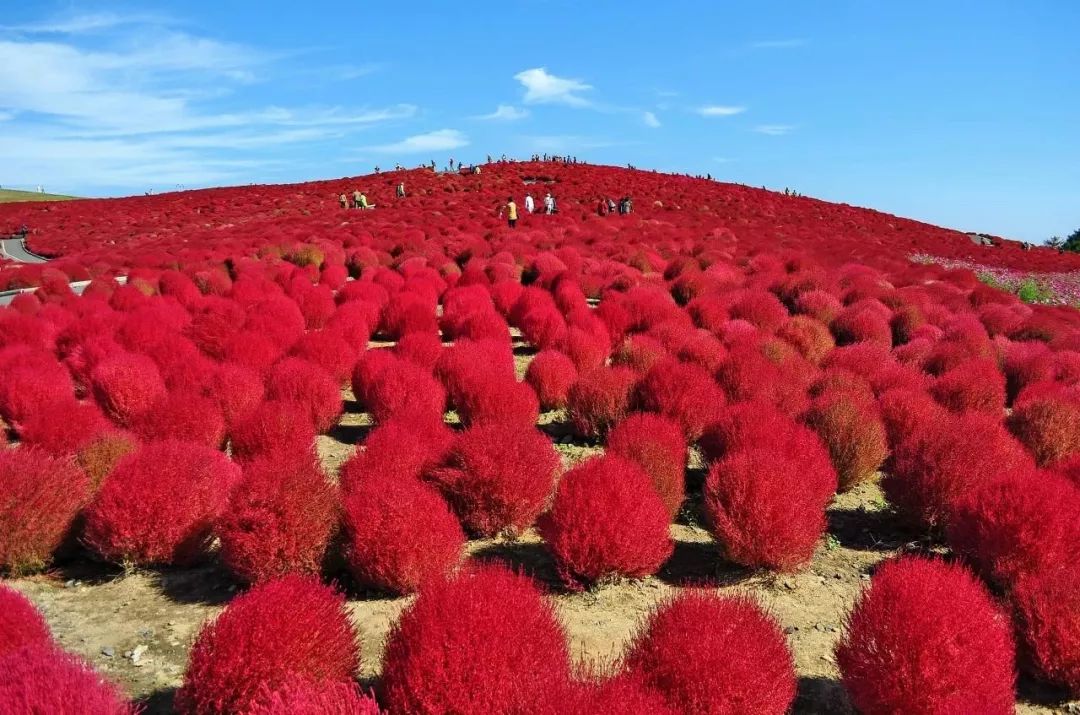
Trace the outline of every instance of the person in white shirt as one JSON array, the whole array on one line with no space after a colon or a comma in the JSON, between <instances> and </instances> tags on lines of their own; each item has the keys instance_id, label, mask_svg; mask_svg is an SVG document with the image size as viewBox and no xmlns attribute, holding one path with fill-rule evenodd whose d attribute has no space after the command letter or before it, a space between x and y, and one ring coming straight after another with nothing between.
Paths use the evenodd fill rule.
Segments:
<instances>
[{"instance_id":1,"label":"person in white shirt","mask_svg":"<svg viewBox=\"0 0 1080 715\"><path fill-rule=\"evenodd\" d=\"M550 192L545 195L544 202L545 213L550 215L554 213L555 207L555 201Z\"/></svg>"},{"instance_id":2,"label":"person in white shirt","mask_svg":"<svg viewBox=\"0 0 1080 715\"><path fill-rule=\"evenodd\" d=\"M524 199L524 205L526 212L530 214L534 212L535 208L535 203L533 198L529 192Z\"/></svg>"}]
</instances>

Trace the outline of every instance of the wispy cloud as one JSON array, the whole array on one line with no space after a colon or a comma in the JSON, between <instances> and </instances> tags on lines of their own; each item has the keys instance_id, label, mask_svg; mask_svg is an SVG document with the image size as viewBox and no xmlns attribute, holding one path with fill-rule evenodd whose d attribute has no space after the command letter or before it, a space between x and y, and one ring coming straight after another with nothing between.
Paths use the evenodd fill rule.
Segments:
<instances>
[{"instance_id":1,"label":"wispy cloud","mask_svg":"<svg viewBox=\"0 0 1080 715\"><path fill-rule=\"evenodd\" d=\"M395 143L368 147L368 151L397 154L411 154L429 152L445 151L467 146L469 142L468 138L460 131L452 129L443 129L411 136Z\"/></svg>"},{"instance_id":2,"label":"wispy cloud","mask_svg":"<svg viewBox=\"0 0 1080 715\"><path fill-rule=\"evenodd\" d=\"M699 115L706 117L724 117L737 115L746 111L746 107L742 106L710 105L697 108L696 111Z\"/></svg>"},{"instance_id":3,"label":"wispy cloud","mask_svg":"<svg viewBox=\"0 0 1080 715\"><path fill-rule=\"evenodd\" d=\"M294 70L280 66L281 54L236 43L223 42L178 29L179 24L157 16L105 14L49 20L34 24L0 26L0 119L5 125L0 141L0 180L65 185L74 190L98 186L136 188L247 179L255 167L274 167L280 163L242 155L271 147L331 145L330 142L353 142L355 134L385 123L407 120L419 113L417 106L401 103L382 107L245 105L240 90L252 82L289 76ZM325 69L325 73L346 71L358 77L376 66L359 64Z\"/></svg>"},{"instance_id":4,"label":"wispy cloud","mask_svg":"<svg viewBox=\"0 0 1080 715\"><path fill-rule=\"evenodd\" d=\"M557 104L563 104L575 107L585 107L590 106L590 101L579 94L591 90L592 86L580 80L559 77L548 72L545 68L541 67L525 70L513 76L525 89L524 102L538 104L550 103Z\"/></svg>"},{"instance_id":5,"label":"wispy cloud","mask_svg":"<svg viewBox=\"0 0 1080 715\"><path fill-rule=\"evenodd\" d=\"M528 117L529 113L527 110L519 109L511 105L506 105L500 104L493 113L483 115L475 116L474 119L491 121L517 121Z\"/></svg>"},{"instance_id":6,"label":"wispy cloud","mask_svg":"<svg viewBox=\"0 0 1080 715\"><path fill-rule=\"evenodd\" d=\"M781 124L763 124L753 127L753 131L760 134L772 136L779 136L786 135L792 132L795 127L791 125Z\"/></svg>"},{"instance_id":7,"label":"wispy cloud","mask_svg":"<svg viewBox=\"0 0 1080 715\"><path fill-rule=\"evenodd\" d=\"M642 116L643 121L645 125L651 128L660 128L661 123L654 113L650 111L645 111Z\"/></svg>"},{"instance_id":8,"label":"wispy cloud","mask_svg":"<svg viewBox=\"0 0 1080 715\"><path fill-rule=\"evenodd\" d=\"M750 43L750 47L756 49L780 49L800 47L807 45L809 41L804 38L791 38L789 39L782 39L759 41Z\"/></svg>"}]
</instances>

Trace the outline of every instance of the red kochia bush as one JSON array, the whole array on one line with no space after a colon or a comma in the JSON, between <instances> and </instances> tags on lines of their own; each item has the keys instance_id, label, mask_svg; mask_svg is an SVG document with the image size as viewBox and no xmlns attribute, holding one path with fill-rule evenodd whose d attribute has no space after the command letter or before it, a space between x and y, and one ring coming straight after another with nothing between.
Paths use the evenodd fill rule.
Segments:
<instances>
[{"instance_id":1,"label":"red kochia bush","mask_svg":"<svg viewBox=\"0 0 1080 715\"><path fill-rule=\"evenodd\" d=\"M1080 542L1080 489L1056 474L1049 472L1039 472L1035 474L1007 475L964 496L952 513L947 528L948 543L954 552L962 556L986 579L1006 587L1025 574L1055 569L1071 561L1073 551Z\"/></svg>"},{"instance_id":2,"label":"red kochia bush","mask_svg":"<svg viewBox=\"0 0 1080 715\"><path fill-rule=\"evenodd\" d=\"M349 378L359 352L344 337L328 329L321 331L314 331L306 333L295 343L290 351L290 355L306 360L320 367L335 378L340 383L345 383Z\"/></svg>"},{"instance_id":3,"label":"red kochia bush","mask_svg":"<svg viewBox=\"0 0 1080 715\"><path fill-rule=\"evenodd\" d=\"M399 479L418 479L435 467L442 463L454 443L455 433L440 419L436 421L400 417L377 425L367 436L363 444L363 450L356 453L343 465L339 473L339 483L344 493L349 493L359 486L366 475L381 473L393 475Z\"/></svg>"},{"instance_id":4,"label":"red kochia bush","mask_svg":"<svg viewBox=\"0 0 1080 715\"><path fill-rule=\"evenodd\" d=\"M304 678L289 678L285 684L274 688L264 688L256 698L256 703L245 711L245 715L379 715L383 712L372 697L361 692L355 683L336 682L318 684Z\"/></svg>"},{"instance_id":5,"label":"red kochia bush","mask_svg":"<svg viewBox=\"0 0 1080 715\"><path fill-rule=\"evenodd\" d=\"M847 619L845 632L835 652L844 683L856 708L863 713L1014 713L1014 647L1009 620L1000 612L983 586L962 567L935 560L907 557L882 565Z\"/></svg>"},{"instance_id":6,"label":"red kochia bush","mask_svg":"<svg viewBox=\"0 0 1080 715\"><path fill-rule=\"evenodd\" d=\"M383 471L373 471L355 478L344 504L344 523L346 534L346 557L353 576L362 584L399 594L408 594L418 589L429 579L447 577L461 560L465 544L465 536L459 523L445 501L435 488L409 475Z\"/></svg>"},{"instance_id":7,"label":"red kochia bush","mask_svg":"<svg viewBox=\"0 0 1080 715\"><path fill-rule=\"evenodd\" d=\"M726 598L700 591L687 591L661 606L651 614L629 649L626 659L627 668L648 686L661 693L674 712L708 715L734 715L741 713L780 715L787 712L796 695L796 678L793 660L780 626L757 603L746 597Z\"/></svg>"},{"instance_id":8,"label":"red kochia bush","mask_svg":"<svg viewBox=\"0 0 1080 715\"><path fill-rule=\"evenodd\" d=\"M669 705L663 695L644 684L642 678L636 675L619 673L614 676L598 682L589 681L575 688L568 702L561 703L559 711L567 715L593 715L598 712L608 715L677 715L678 711Z\"/></svg>"},{"instance_id":9,"label":"red kochia bush","mask_svg":"<svg viewBox=\"0 0 1080 715\"><path fill-rule=\"evenodd\" d=\"M945 417L915 426L912 432L896 446L882 485L886 497L912 523L926 527L944 526L959 500L965 498L981 485L990 483L999 477L1011 474L1022 476L1032 474L1035 466L1031 457L1018 442L1011 437L998 421L976 413Z\"/></svg>"},{"instance_id":10,"label":"red kochia bush","mask_svg":"<svg viewBox=\"0 0 1080 715\"><path fill-rule=\"evenodd\" d=\"M805 423L818 434L828 449L838 476L840 491L846 491L872 478L887 456L888 448L885 430L872 397L868 398L857 392L847 389L828 390L816 398L804 417Z\"/></svg>"},{"instance_id":11,"label":"red kochia bush","mask_svg":"<svg viewBox=\"0 0 1080 715\"><path fill-rule=\"evenodd\" d=\"M356 637L342 596L312 577L288 576L259 586L233 600L216 619L203 628L191 650L183 685L176 695L177 710L186 715L223 715L245 711L255 703L261 688L275 688L298 676L318 685L350 682L360 663Z\"/></svg>"},{"instance_id":12,"label":"red kochia bush","mask_svg":"<svg viewBox=\"0 0 1080 715\"><path fill-rule=\"evenodd\" d=\"M640 373L646 372L668 355L668 351L657 339L644 335L632 335L623 340L617 347L612 357L612 364L631 368Z\"/></svg>"},{"instance_id":13,"label":"red kochia bush","mask_svg":"<svg viewBox=\"0 0 1080 715\"><path fill-rule=\"evenodd\" d=\"M634 389L639 377L634 370L624 367L602 367L579 376L568 392L567 405L570 419L576 432L581 435L593 437L602 436L609 428L629 414Z\"/></svg>"},{"instance_id":14,"label":"red kochia bush","mask_svg":"<svg viewBox=\"0 0 1080 715\"><path fill-rule=\"evenodd\" d=\"M383 663L383 690L390 712L417 715L487 715L494 713L525 715L543 710L543 706L566 691L569 681L569 656L565 637L551 604L545 600L531 579L511 573L499 567L487 566L470 570L449 581L429 582L389 632Z\"/></svg>"},{"instance_id":15,"label":"red kochia bush","mask_svg":"<svg viewBox=\"0 0 1080 715\"><path fill-rule=\"evenodd\" d=\"M343 408L339 385L330 374L310 362L297 358L286 358L277 364L271 371L267 380L267 399L294 403L307 415L318 433L323 433L329 430L336 422Z\"/></svg>"},{"instance_id":16,"label":"red kochia bush","mask_svg":"<svg viewBox=\"0 0 1080 715\"><path fill-rule=\"evenodd\" d=\"M506 529L519 532L530 526L545 506L553 488L559 458L549 438L538 430L494 423L481 423L466 430L458 436L444 465L431 471L430 477L444 492L467 530L480 536L492 536Z\"/></svg>"},{"instance_id":17,"label":"red kochia bush","mask_svg":"<svg viewBox=\"0 0 1080 715\"><path fill-rule=\"evenodd\" d=\"M541 408L548 410L566 407L569 390L578 377L578 372L573 362L563 353L553 350L546 350L536 354L530 363L525 375L525 381L536 392Z\"/></svg>"},{"instance_id":18,"label":"red kochia bush","mask_svg":"<svg viewBox=\"0 0 1080 715\"><path fill-rule=\"evenodd\" d=\"M960 364L941 375L931 386L931 394L942 404L955 412L966 412L971 411L983 413L1000 419L1004 410L1006 393L1005 378L992 361L986 360L969 360Z\"/></svg>"},{"instance_id":19,"label":"red kochia bush","mask_svg":"<svg viewBox=\"0 0 1080 715\"><path fill-rule=\"evenodd\" d=\"M607 451L634 462L645 471L665 506L670 517L674 517L679 511L685 496L685 483L684 474L687 462L687 444L679 424L670 419L656 414L640 413L629 416L619 423L608 435L606 442Z\"/></svg>"},{"instance_id":20,"label":"red kochia bush","mask_svg":"<svg viewBox=\"0 0 1080 715\"><path fill-rule=\"evenodd\" d=\"M1080 568L1073 562L1025 576L1016 584L1010 595L1015 610L1022 662L1025 668L1043 680L1067 688L1072 697L1080 697Z\"/></svg>"},{"instance_id":21,"label":"red kochia bush","mask_svg":"<svg viewBox=\"0 0 1080 715\"><path fill-rule=\"evenodd\" d=\"M132 353L121 353L104 359L91 371L90 380L95 398L107 415L121 425L130 426L149 413L166 395L166 388L157 366L150 358Z\"/></svg>"},{"instance_id":22,"label":"red kochia bush","mask_svg":"<svg viewBox=\"0 0 1080 715\"><path fill-rule=\"evenodd\" d=\"M1041 466L1066 459L1080 452L1080 399L1063 389L1051 389L1046 392L1017 403L1008 420L1008 428L1029 450Z\"/></svg>"},{"instance_id":23,"label":"red kochia bush","mask_svg":"<svg viewBox=\"0 0 1080 715\"><path fill-rule=\"evenodd\" d=\"M225 421L217 402L209 397L188 391L173 391L157 407L145 415L134 425L135 431L142 440L151 441L171 438L217 448L222 447L226 432Z\"/></svg>"},{"instance_id":24,"label":"red kochia bush","mask_svg":"<svg viewBox=\"0 0 1080 715\"><path fill-rule=\"evenodd\" d=\"M540 533L554 555L563 581L574 588L614 576L642 577L653 574L672 553L673 547L669 531L670 515L647 474L636 464L619 456L608 455L586 461L563 475L559 483L551 510L539 522Z\"/></svg>"},{"instance_id":25,"label":"red kochia bush","mask_svg":"<svg viewBox=\"0 0 1080 715\"><path fill-rule=\"evenodd\" d=\"M36 446L55 456L75 453L83 446L113 427L94 403L77 403L70 400L66 402L55 402L43 404L19 427L20 441L27 446Z\"/></svg>"},{"instance_id":26,"label":"red kochia bush","mask_svg":"<svg viewBox=\"0 0 1080 715\"><path fill-rule=\"evenodd\" d=\"M837 487L836 474L817 440L811 435L809 439L799 438L800 447L767 446L734 453L713 465L707 476L704 495L706 515L711 529L729 559L741 565L787 571L799 568L811 559L816 543L826 529L825 509Z\"/></svg>"},{"instance_id":27,"label":"red kochia bush","mask_svg":"<svg viewBox=\"0 0 1080 715\"><path fill-rule=\"evenodd\" d=\"M313 450L316 434L306 415L302 415L293 403L274 401L267 401L258 406L250 416L234 425L230 430L232 458L239 462L247 461L257 456L272 453L288 454Z\"/></svg>"},{"instance_id":28,"label":"red kochia bush","mask_svg":"<svg viewBox=\"0 0 1080 715\"><path fill-rule=\"evenodd\" d=\"M27 646L40 645L47 646L52 643L51 633L43 617L31 601L13 588L0 584L0 658L12 651Z\"/></svg>"},{"instance_id":29,"label":"red kochia bush","mask_svg":"<svg viewBox=\"0 0 1080 715\"><path fill-rule=\"evenodd\" d=\"M21 446L14 448L0 448L0 557L0 569L17 574L36 570L46 565L68 535L79 511L91 496L90 479L69 458L54 458L42 450Z\"/></svg>"},{"instance_id":30,"label":"red kochia bush","mask_svg":"<svg viewBox=\"0 0 1080 715\"><path fill-rule=\"evenodd\" d=\"M52 646L42 644L11 651L0 659L0 712L60 715L133 715L139 711L126 701L119 688L103 679L90 665L80 658Z\"/></svg>"},{"instance_id":31,"label":"red kochia bush","mask_svg":"<svg viewBox=\"0 0 1080 715\"><path fill-rule=\"evenodd\" d=\"M689 441L696 441L707 426L718 420L726 401L724 391L703 368L671 359L666 359L656 364L645 375L636 388L638 400L643 409L661 414L679 423Z\"/></svg>"},{"instance_id":32,"label":"red kochia bush","mask_svg":"<svg viewBox=\"0 0 1080 715\"><path fill-rule=\"evenodd\" d=\"M399 360L381 370L370 386L366 398L371 412L376 421L382 422L395 417L404 417L437 421L441 419L446 406L446 393L441 383L427 370L410 362Z\"/></svg>"},{"instance_id":33,"label":"red kochia bush","mask_svg":"<svg viewBox=\"0 0 1080 715\"><path fill-rule=\"evenodd\" d=\"M494 379L483 379L477 375L478 379L470 379L457 397L457 408L462 424L469 425L484 422L493 422L524 427L535 425L539 415L539 402L536 394L528 384L518 382L510 376L502 377L490 376Z\"/></svg>"},{"instance_id":34,"label":"red kochia bush","mask_svg":"<svg viewBox=\"0 0 1080 715\"><path fill-rule=\"evenodd\" d=\"M726 406L718 420L707 428L698 442L706 461L715 462L732 453L748 449L775 444L777 437L789 435L797 426L793 420L770 404L762 402L743 402Z\"/></svg>"},{"instance_id":35,"label":"red kochia bush","mask_svg":"<svg viewBox=\"0 0 1080 715\"><path fill-rule=\"evenodd\" d=\"M225 509L230 492L240 479L239 469L222 453L204 446L171 440L146 445L120 461L87 508L84 541L103 558L119 563L145 565L186 563L199 556L208 545L214 525Z\"/></svg>"},{"instance_id":36,"label":"red kochia bush","mask_svg":"<svg viewBox=\"0 0 1080 715\"><path fill-rule=\"evenodd\" d=\"M328 482L312 453L297 452L287 455L277 454L259 458L245 465L242 482L233 494L216 530L221 542L221 559L232 574L245 583L259 583L291 573L318 574L337 521L337 501L335 491Z\"/></svg>"}]
</instances>

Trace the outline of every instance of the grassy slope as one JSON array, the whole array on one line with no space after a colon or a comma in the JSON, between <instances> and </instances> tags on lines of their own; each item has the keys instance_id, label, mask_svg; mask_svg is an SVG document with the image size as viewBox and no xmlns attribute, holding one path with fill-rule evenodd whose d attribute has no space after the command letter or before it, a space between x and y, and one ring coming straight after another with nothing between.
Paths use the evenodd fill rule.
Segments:
<instances>
[{"instance_id":1,"label":"grassy slope","mask_svg":"<svg viewBox=\"0 0 1080 715\"><path fill-rule=\"evenodd\" d=\"M70 200L77 198L71 196L42 193L4 189L0 189L0 203L5 203L31 201L47 201Z\"/></svg>"}]
</instances>

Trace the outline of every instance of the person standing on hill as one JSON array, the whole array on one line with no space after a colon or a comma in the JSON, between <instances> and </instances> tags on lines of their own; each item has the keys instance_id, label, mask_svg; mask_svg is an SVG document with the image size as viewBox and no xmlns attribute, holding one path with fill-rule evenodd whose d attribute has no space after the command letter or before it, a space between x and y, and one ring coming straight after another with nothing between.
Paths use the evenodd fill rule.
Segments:
<instances>
[{"instance_id":1,"label":"person standing on hill","mask_svg":"<svg viewBox=\"0 0 1080 715\"><path fill-rule=\"evenodd\" d=\"M532 214L535 210L535 203L531 193L527 193L524 202L524 206L527 213Z\"/></svg>"},{"instance_id":2,"label":"person standing on hill","mask_svg":"<svg viewBox=\"0 0 1080 715\"><path fill-rule=\"evenodd\" d=\"M353 209L362 209L361 200L363 195L358 188L353 193L352 200L353 198Z\"/></svg>"},{"instance_id":3,"label":"person standing on hill","mask_svg":"<svg viewBox=\"0 0 1080 715\"><path fill-rule=\"evenodd\" d=\"M508 227L512 229L516 228L517 218L518 220L517 206L512 197L508 197L507 202L504 208L507 215ZM503 214L500 211L500 216Z\"/></svg>"},{"instance_id":4,"label":"person standing on hill","mask_svg":"<svg viewBox=\"0 0 1080 715\"><path fill-rule=\"evenodd\" d=\"M396 194L397 198L405 198L406 196L405 185L403 181L399 182L396 188Z\"/></svg>"},{"instance_id":5,"label":"person standing on hill","mask_svg":"<svg viewBox=\"0 0 1080 715\"><path fill-rule=\"evenodd\" d=\"M348 209L348 200L346 194L342 193L339 197L339 204L342 209Z\"/></svg>"},{"instance_id":6,"label":"person standing on hill","mask_svg":"<svg viewBox=\"0 0 1080 715\"><path fill-rule=\"evenodd\" d=\"M545 214L550 215L555 213L555 201L550 192L548 192L544 198L544 202Z\"/></svg>"}]
</instances>

